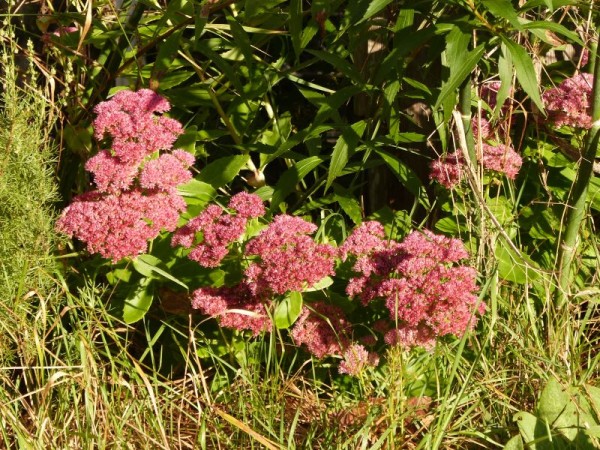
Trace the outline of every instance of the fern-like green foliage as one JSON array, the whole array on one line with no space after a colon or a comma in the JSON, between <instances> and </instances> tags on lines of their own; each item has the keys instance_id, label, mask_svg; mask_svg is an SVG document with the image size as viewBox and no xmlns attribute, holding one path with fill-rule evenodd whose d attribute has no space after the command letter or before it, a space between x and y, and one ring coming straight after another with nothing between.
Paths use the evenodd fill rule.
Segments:
<instances>
[{"instance_id":1,"label":"fern-like green foliage","mask_svg":"<svg viewBox=\"0 0 600 450\"><path fill-rule=\"evenodd\" d=\"M0 362L10 360L16 343L27 340L24 335L28 326L34 322L33 317L28 317L29 305L41 296L47 295L51 279L49 273L53 265L51 254L56 235L53 230L54 212L53 203L57 198L57 189L52 169L53 153L48 134L52 126L48 119L47 106L41 93L30 86L22 88L27 82L20 73L15 63L11 49L0 49L5 56L0 63L0 225L0 325L0 335L4 336L0 341Z\"/></svg>"}]
</instances>

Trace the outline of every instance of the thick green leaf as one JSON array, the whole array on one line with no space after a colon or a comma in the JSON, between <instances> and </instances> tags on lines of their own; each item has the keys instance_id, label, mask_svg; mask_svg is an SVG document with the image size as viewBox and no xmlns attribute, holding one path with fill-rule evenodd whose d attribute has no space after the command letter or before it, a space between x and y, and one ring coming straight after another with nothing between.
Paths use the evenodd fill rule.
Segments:
<instances>
[{"instance_id":1,"label":"thick green leaf","mask_svg":"<svg viewBox=\"0 0 600 450\"><path fill-rule=\"evenodd\" d=\"M166 270L166 265L158 258L152 255L146 254L137 256L133 261L133 266L136 271L142 275L149 278L154 278L158 275L175 283L186 289L188 289L187 285L170 274Z\"/></svg>"},{"instance_id":2,"label":"thick green leaf","mask_svg":"<svg viewBox=\"0 0 600 450\"><path fill-rule=\"evenodd\" d=\"M564 411L567 405L570 401L570 396L555 378L551 377L542 392L537 405L537 416L544 420L549 424L552 425Z\"/></svg>"},{"instance_id":3,"label":"thick green leaf","mask_svg":"<svg viewBox=\"0 0 600 450\"><path fill-rule=\"evenodd\" d=\"M502 35L502 40L505 45L505 49L509 52L512 58L516 73L517 78L523 89L529 96L539 110L544 112L544 107L539 90L539 85L532 59L527 53L524 48L510 39Z\"/></svg>"},{"instance_id":4,"label":"thick green leaf","mask_svg":"<svg viewBox=\"0 0 600 450\"><path fill-rule=\"evenodd\" d=\"M498 262L498 269L500 277L505 280L520 284L525 284L539 279L540 273L535 269L537 266L532 260L525 255L521 256L514 253L514 251L501 241L496 244L495 255Z\"/></svg>"},{"instance_id":5,"label":"thick green leaf","mask_svg":"<svg viewBox=\"0 0 600 450\"><path fill-rule=\"evenodd\" d=\"M304 292L312 292L321 290L325 289L333 284L334 281L331 277L327 276L322 279L312 286L304 290Z\"/></svg>"},{"instance_id":6,"label":"thick green leaf","mask_svg":"<svg viewBox=\"0 0 600 450\"><path fill-rule=\"evenodd\" d=\"M503 449L504 450L524 450L524 446L523 441L520 435L517 435L510 439L506 444Z\"/></svg>"},{"instance_id":7,"label":"thick green leaf","mask_svg":"<svg viewBox=\"0 0 600 450\"><path fill-rule=\"evenodd\" d=\"M138 321L143 318L150 308L154 298L152 284L150 278L142 278L139 282L130 288L124 300L122 313L122 317L125 323L130 324Z\"/></svg>"},{"instance_id":8,"label":"thick green leaf","mask_svg":"<svg viewBox=\"0 0 600 450\"><path fill-rule=\"evenodd\" d=\"M284 172L280 178L275 188L271 202L271 211L275 211L281 202L284 201L287 196L296 189L296 185L307 175L314 169L320 165L324 160L316 155L297 162L296 164Z\"/></svg>"},{"instance_id":9,"label":"thick green leaf","mask_svg":"<svg viewBox=\"0 0 600 450\"><path fill-rule=\"evenodd\" d=\"M342 172L355 150L355 149L363 135L366 128L366 122L362 120L355 123L350 127L344 128L334 147L328 173L327 181L325 191L327 191L333 182Z\"/></svg>"},{"instance_id":10,"label":"thick green leaf","mask_svg":"<svg viewBox=\"0 0 600 450\"><path fill-rule=\"evenodd\" d=\"M201 170L198 180L209 184L217 189L225 185L234 179L239 173L242 168L245 167L250 157L249 155L236 155L221 158L214 161Z\"/></svg>"},{"instance_id":11,"label":"thick green leaf","mask_svg":"<svg viewBox=\"0 0 600 450\"><path fill-rule=\"evenodd\" d=\"M193 179L188 182L177 187L178 193L183 196L187 204L198 204L203 205L214 199L216 195L216 189L209 184L195 179Z\"/></svg>"},{"instance_id":12,"label":"thick green leaf","mask_svg":"<svg viewBox=\"0 0 600 450\"><path fill-rule=\"evenodd\" d=\"M165 75L166 75L173 62L179 48L183 30L182 29L170 35L159 47L158 53L153 68L151 76L152 80L158 81Z\"/></svg>"},{"instance_id":13,"label":"thick green leaf","mask_svg":"<svg viewBox=\"0 0 600 450\"><path fill-rule=\"evenodd\" d=\"M293 325L294 323L301 314L303 302L302 293L295 291L291 291L276 307L274 313L274 320L275 326L279 329L286 329Z\"/></svg>"},{"instance_id":14,"label":"thick green leaf","mask_svg":"<svg viewBox=\"0 0 600 450\"><path fill-rule=\"evenodd\" d=\"M449 79L442 87L434 106L434 110L437 110L448 96L455 93L458 88L470 74L477 64L483 55L485 49L485 45L481 44L466 55L462 64L451 74Z\"/></svg>"}]
</instances>

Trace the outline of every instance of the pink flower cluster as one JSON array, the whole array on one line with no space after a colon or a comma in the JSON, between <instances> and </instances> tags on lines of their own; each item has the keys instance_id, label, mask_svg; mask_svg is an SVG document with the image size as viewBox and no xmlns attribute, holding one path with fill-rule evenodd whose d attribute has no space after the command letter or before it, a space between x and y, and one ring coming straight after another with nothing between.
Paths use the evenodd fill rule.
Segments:
<instances>
[{"instance_id":1,"label":"pink flower cluster","mask_svg":"<svg viewBox=\"0 0 600 450\"><path fill-rule=\"evenodd\" d=\"M289 291L302 291L311 287L326 276L334 274L334 259L337 253L335 248L327 244L317 244L309 235L316 231L316 226L298 217L283 214L276 216L272 223L256 237L251 240L246 247L246 255L257 257L248 267L245 272L246 279L251 289L256 295L283 294Z\"/></svg>"},{"instance_id":2,"label":"pink flower cluster","mask_svg":"<svg viewBox=\"0 0 600 450\"><path fill-rule=\"evenodd\" d=\"M275 218L268 227L246 244L245 254L252 259L244 274L244 278L237 286L216 288L200 288L194 292L192 306L206 314L218 318L221 325L242 330L251 330L255 335L271 329L271 321L267 313L272 304L272 297L291 291L301 291L312 286L325 277L334 273L333 267L336 250L330 245L316 243L309 235L316 231L316 226L300 218L281 214ZM207 267L217 267L229 251L228 245L242 236L248 219L264 215L265 209L259 197L253 194L242 193L232 196L227 208L235 211L235 215L229 214L217 205L212 205L174 234L172 244L194 248L188 257ZM201 242L195 243L199 234Z\"/></svg>"},{"instance_id":3,"label":"pink flower cluster","mask_svg":"<svg viewBox=\"0 0 600 450\"><path fill-rule=\"evenodd\" d=\"M437 337L452 334L459 336L474 326L477 320L476 313L482 314L486 307L478 301L475 269L458 264L469 256L461 241L432 233L428 231L410 233L402 243L383 241L383 230L379 224L366 222L354 231L343 245L342 252L347 255L355 255L356 261L353 268L359 275L350 280L347 287L347 295L359 297L365 306L377 298L383 298L390 315L389 320L397 326L387 332L385 338L387 343L398 343L408 346L420 345L429 348ZM362 245L357 237L369 235L371 250Z\"/></svg>"},{"instance_id":4,"label":"pink flower cluster","mask_svg":"<svg viewBox=\"0 0 600 450\"><path fill-rule=\"evenodd\" d=\"M110 100L99 104L95 109L97 117L94 123L96 139L102 139L106 133L112 138L112 150L103 150L86 162L86 169L93 174L97 189L76 197L63 212L56 225L58 230L85 242L89 253L97 253L114 261L144 253L147 249L148 241L153 239L163 230L174 231L180 214L186 209L186 204L176 190L176 186L190 180L192 176L188 168L194 163L194 156L181 150L158 154L159 150L170 151L173 143L182 130L178 121L154 114L167 111L170 106L166 100L152 91L145 89L137 92L121 91Z\"/></svg>"},{"instance_id":5,"label":"pink flower cluster","mask_svg":"<svg viewBox=\"0 0 600 450\"><path fill-rule=\"evenodd\" d=\"M229 209L235 211L235 215L231 215L218 205L210 205L198 216L194 218L174 233L172 240L172 246L180 245L187 248L194 247L188 256L192 260L196 261L204 267L217 267L228 253L230 244L237 240L244 234L247 221L251 218L256 218L264 215L265 209L262 200L257 195L241 192L232 197L228 205Z\"/></svg>"},{"instance_id":6,"label":"pink flower cluster","mask_svg":"<svg viewBox=\"0 0 600 450\"><path fill-rule=\"evenodd\" d=\"M221 326L242 330L249 330L256 336L263 332L270 331L272 325L264 302L252 295L246 284L242 284L234 287L222 287L218 288L206 287L198 289L193 293L192 302L192 307L199 310L204 314L217 318Z\"/></svg>"},{"instance_id":7,"label":"pink flower cluster","mask_svg":"<svg viewBox=\"0 0 600 450\"><path fill-rule=\"evenodd\" d=\"M557 127L566 126L577 128L588 129L592 127L591 107L593 80L593 75L586 73L580 73L565 80L557 86L546 91L543 95L545 106L549 114L549 118Z\"/></svg>"},{"instance_id":8,"label":"pink flower cluster","mask_svg":"<svg viewBox=\"0 0 600 450\"><path fill-rule=\"evenodd\" d=\"M522 158L511 146L503 144L491 144L484 141L480 148L481 152L482 164L484 169L504 174L508 179L515 179L522 165ZM445 155L433 161L430 166L430 172L429 177L448 189L452 189L461 182L463 175L463 171L467 170L465 166L465 162L460 149L456 152ZM473 126L476 142L480 138L485 141L491 137L491 131L489 122L482 118L480 124Z\"/></svg>"}]
</instances>

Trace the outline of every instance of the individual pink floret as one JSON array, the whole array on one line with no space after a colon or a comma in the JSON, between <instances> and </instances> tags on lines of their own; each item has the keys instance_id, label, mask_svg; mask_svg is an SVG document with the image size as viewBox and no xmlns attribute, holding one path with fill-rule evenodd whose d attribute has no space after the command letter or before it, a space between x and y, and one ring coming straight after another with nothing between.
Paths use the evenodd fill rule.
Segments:
<instances>
[{"instance_id":1,"label":"individual pink floret","mask_svg":"<svg viewBox=\"0 0 600 450\"><path fill-rule=\"evenodd\" d=\"M156 189L167 190L172 189L181 184L188 182L192 178L192 174L188 169L190 160L193 164L194 159L193 155L179 150L178 153L167 153L160 155L158 159L154 159L147 162L144 166L139 177L140 187L147 189ZM184 157L182 153L186 153L190 157Z\"/></svg>"},{"instance_id":2,"label":"individual pink floret","mask_svg":"<svg viewBox=\"0 0 600 450\"><path fill-rule=\"evenodd\" d=\"M482 161L484 168L504 174L508 179L515 179L522 165L522 157L510 146L503 144L499 144L494 146L484 143L483 146L483 159Z\"/></svg>"},{"instance_id":3,"label":"individual pink floret","mask_svg":"<svg viewBox=\"0 0 600 450\"><path fill-rule=\"evenodd\" d=\"M334 274L334 259L337 253L335 248L327 244L318 244L308 235L316 230L316 226L297 217L286 215L278 215L270 225L248 243L246 247L246 255L259 257L247 269L245 273L248 282L255 295L263 295L268 293L283 294L289 291L301 291L312 286L325 277Z\"/></svg>"},{"instance_id":4,"label":"individual pink floret","mask_svg":"<svg viewBox=\"0 0 600 450\"><path fill-rule=\"evenodd\" d=\"M593 75L586 73L580 73L565 80L557 86L548 90L543 94L543 98L547 112L549 113L549 118L557 127L564 126L568 126L576 128L588 129L592 127L591 106L593 81L594 83Z\"/></svg>"},{"instance_id":5,"label":"individual pink floret","mask_svg":"<svg viewBox=\"0 0 600 450\"><path fill-rule=\"evenodd\" d=\"M374 367L379 364L379 358L377 354L368 352L363 345L357 344L353 344L343 351L343 360L339 365L338 369L340 374L347 374L351 376L357 376L369 366Z\"/></svg>"}]
</instances>

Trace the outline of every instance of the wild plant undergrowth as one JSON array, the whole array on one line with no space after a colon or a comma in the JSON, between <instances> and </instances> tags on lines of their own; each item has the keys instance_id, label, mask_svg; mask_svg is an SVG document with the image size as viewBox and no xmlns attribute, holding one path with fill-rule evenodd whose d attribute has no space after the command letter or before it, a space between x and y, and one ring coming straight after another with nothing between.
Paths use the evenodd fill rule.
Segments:
<instances>
[{"instance_id":1,"label":"wild plant undergrowth","mask_svg":"<svg viewBox=\"0 0 600 450\"><path fill-rule=\"evenodd\" d=\"M600 415L598 387L598 296L597 176L582 172L576 158L580 148L592 153L599 111L581 100L594 98L591 78L597 34L593 30L594 10L576 2L526 2L520 9L508 2L421 2L409 8L388 2L275 2L180 2L125 2L122 9L73 1L40 13L35 24L12 2L3 10L2 113L0 132L0 263L2 270L0 288L0 422L2 445L7 448L498 448L596 448ZM428 228L462 240L472 255L466 263L477 269L477 300L486 306L475 328L443 336L427 349L379 345L379 364L365 364L348 377L340 352L316 356L310 340L291 340L287 330L305 318L298 305L314 305L317 294L301 287L275 298L273 333L230 330L226 312L210 313L205 298L236 286L260 255L242 252L280 214L299 215L318 224L316 243L340 243L366 218L382 222L388 242L401 241L415 228ZM83 164L115 140L93 139L93 107L106 99L118 77L131 88L150 87L170 99L173 109L162 116L177 118L185 130L176 145L196 156L191 186L179 191L189 204L179 228L212 204L218 226L232 222L242 212L225 206L235 192L256 190L269 209L267 218L250 217L247 234L231 248L223 266L209 269L187 259L187 250L171 248L166 232L112 248L94 234L75 234L93 252L102 247L106 259L89 257L82 247L53 234L57 185L67 200L95 187L108 197L115 186L86 178ZM395 308L370 302L362 318L354 308L355 337L378 336L372 320L387 316ZM332 304L349 306L344 284L357 275L340 263L341 282L319 286ZM383 165L398 179L410 202L378 185L387 176ZM582 52L553 63L546 51L561 52L566 41ZM98 177L102 164L119 152L115 148L84 167ZM238 302L236 314L256 319L256 310ZM134 176L147 198L158 186ZM431 162L433 184L422 174L424 154ZM546 105L555 124L539 121L539 107ZM29 45L10 30L9 22L34 41ZM575 244L562 236L566 227L575 230ZM568 83L578 86L574 101ZM387 201L400 209L380 208ZM120 190L131 190L121 178Z\"/></svg>"}]
</instances>

